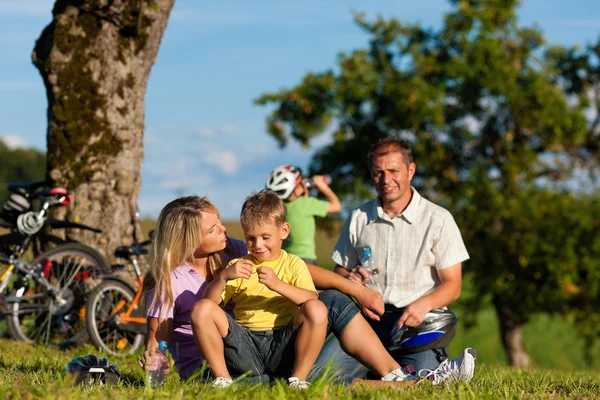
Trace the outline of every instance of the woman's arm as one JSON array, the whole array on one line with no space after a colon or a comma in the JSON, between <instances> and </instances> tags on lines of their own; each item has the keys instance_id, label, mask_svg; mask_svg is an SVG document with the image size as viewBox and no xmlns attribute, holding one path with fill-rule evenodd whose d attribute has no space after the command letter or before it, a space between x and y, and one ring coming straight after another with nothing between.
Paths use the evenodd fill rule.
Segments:
<instances>
[{"instance_id":1,"label":"woman's arm","mask_svg":"<svg viewBox=\"0 0 600 400\"><path fill-rule=\"evenodd\" d=\"M138 365L145 371L150 357L154 354L158 346L159 341L165 341L169 343L171 339L171 335L173 328L173 322L171 318L167 319L162 319L151 317L147 317L146 349L142 357L138 361Z\"/></svg>"}]
</instances>

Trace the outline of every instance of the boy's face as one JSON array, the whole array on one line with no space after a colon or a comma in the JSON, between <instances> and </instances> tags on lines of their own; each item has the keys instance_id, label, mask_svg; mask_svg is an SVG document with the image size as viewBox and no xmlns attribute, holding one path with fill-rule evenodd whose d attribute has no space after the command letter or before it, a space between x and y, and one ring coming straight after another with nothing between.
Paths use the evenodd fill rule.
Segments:
<instances>
[{"instance_id":1,"label":"boy's face","mask_svg":"<svg viewBox=\"0 0 600 400\"><path fill-rule=\"evenodd\" d=\"M246 245L251 254L260 262L276 261L280 257L282 242L289 235L290 227L287 222L280 226L270 223L252 226L243 226Z\"/></svg>"}]
</instances>

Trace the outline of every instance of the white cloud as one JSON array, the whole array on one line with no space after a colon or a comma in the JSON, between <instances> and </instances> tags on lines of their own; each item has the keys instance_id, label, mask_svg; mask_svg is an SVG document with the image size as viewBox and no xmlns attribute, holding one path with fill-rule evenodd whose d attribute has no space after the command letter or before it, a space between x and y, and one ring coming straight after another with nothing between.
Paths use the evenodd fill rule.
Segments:
<instances>
[{"instance_id":1,"label":"white cloud","mask_svg":"<svg viewBox=\"0 0 600 400\"><path fill-rule=\"evenodd\" d=\"M194 191L194 188L198 188L206 185L211 183L211 181L208 177L204 176L200 176L196 174L189 174L185 176L179 176L166 178L158 184L161 188L170 189L178 191L186 191L190 190Z\"/></svg>"},{"instance_id":2,"label":"white cloud","mask_svg":"<svg viewBox=\"0 0 600 400\"><path fill-rule=\"evenodd\" d=\"M151 145L163 143L160 137L151 133L147 132L144 135L144 143L147 145Z\"/></svg>"},{"instance_id":3,"label":"white cloud","mask_svg":"<svg viewBox=\"0 0 600 400\"><path fill-rule=\"evenodd\" d=\"M13 150L19 148L24 148L28 147L26 143L21 137L14 135L0 135L0 140L2 140L6 145L9 149Z\"/></svg>"},{"instance_id":4,"label":"white cloud","mask_svg":"<svg viewBox=\"0 0 600 400\"><path fill-rule=\"evenodd\" d=\"M220 126L220 132L227 135L231 135L235 134L237 130L235 126L232 124L225 123Z\"/></svg>"},{"instance_id":5,"label":"white cloud","mask_svg":"<svg viewBox=\"0 0 600 400\"><path fill-rule=\"evenodd\" d=\"M210 128L209 128L204 127L200 128L196 131L194 136L203 137L201 138L209 137L213 137L215 136L215 132L214 130Z\"/></svg>"},{"instance_id":6,"label":"white cloud","mask_svg":"<svg viewBox=\"0 0 600 400\"><path fill-rule=\"evenodd\" d=\"M229 136L233 135L237 132L237 128L232 124L228 123L224 123L216 127L201 127L193 131L192 136L202 138L208 138L219 137L225 135Z\"/></svg>"},{"instance_id":7,"label":"white cloud","mask_svg":"<svg viewBox=\"0 0 600 400\"><path fill-rule=\"evenodd\" d=\"M239 156L235 153L231 151L216 151L210 153L204 160L209 164L215 166L223 172L227 174L232 174L236 172L239 168L240 164Z\"/></svg>"}]
</instances>

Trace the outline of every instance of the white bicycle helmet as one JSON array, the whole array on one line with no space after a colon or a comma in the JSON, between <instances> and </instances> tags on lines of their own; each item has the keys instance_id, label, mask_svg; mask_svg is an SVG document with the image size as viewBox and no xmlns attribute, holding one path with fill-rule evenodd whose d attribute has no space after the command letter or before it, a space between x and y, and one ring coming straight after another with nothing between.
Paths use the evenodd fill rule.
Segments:
<instances>
[{"instance_id":1,"label":"white bicycle helmet","mask_svg":"<svg viewBox=\"0 0 600 400\"><path fill-rule=\"evenodd\" d=\"M275 193L280 199L285 200L288 198L296 187L302 180L302 175L301 170L297 167L288 165L277 166L270 174L266 182L266 189L267 189Z\"/></svg>"}]
</instances>

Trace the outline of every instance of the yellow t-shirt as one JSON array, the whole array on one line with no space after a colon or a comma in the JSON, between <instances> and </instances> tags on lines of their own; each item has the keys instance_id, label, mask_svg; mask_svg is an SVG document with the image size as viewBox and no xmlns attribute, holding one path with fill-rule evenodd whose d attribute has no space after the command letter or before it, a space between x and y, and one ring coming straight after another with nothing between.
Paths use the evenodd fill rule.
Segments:
<instances>
[{"instance_id":1,"label":"yellow t-shirt","mask_svg":"<svg viewBox=\"0 0 600 400\"><path fill-rule=\"evenodd\" d=\"M275 261L259 263L252 255L248 255L243 258L250 260L256 264L250 279L240 278L228 281L221 295L222 304L227 304L230 299L234 301L234 315L237 322L251 330L274 330L284 327L297 313L298 307L291 301L258 281L258 275L255 271L257 267L268 267L273 268L277 277L282 281L297 287L316 292L311 276L303 260L282 250L279 259ZM236 258L229 263L230 266L242 258Z\"/></svg>"}]
</instances>

